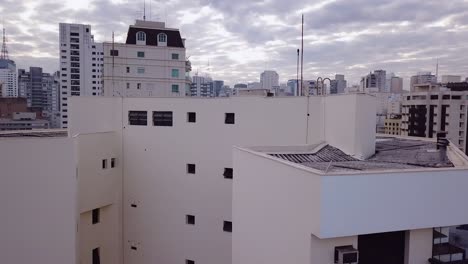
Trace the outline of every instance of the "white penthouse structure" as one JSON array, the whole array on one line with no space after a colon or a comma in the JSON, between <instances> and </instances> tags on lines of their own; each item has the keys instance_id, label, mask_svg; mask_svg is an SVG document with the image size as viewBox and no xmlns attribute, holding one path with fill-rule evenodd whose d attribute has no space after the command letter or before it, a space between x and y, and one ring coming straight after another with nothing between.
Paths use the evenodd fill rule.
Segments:
<instances>
[{"instance_id":1,"label":"white penthouse structure","mask_svg":"<svg viewBox=\"0 0 468 264\"><path fill-rule=\"evenodd\" d=\"M375 133L375 100L364 93L331 96L301 97L237 97L212 99L190 98L108 98L76 97L70 99L70 124L68 132L26 134L22 133L3 135L0 139L0 199L7 202L0 208L9 212L6 223L1 225L0 255L6 263L120 263L137 264L150 263L185 264L208 263L331 263L334 247L345 246L354 251L367 248L359 242L359 235L387 232L403 232L408 234L411 263L422 264L421 260L435 257L426 246L434 241L428 233L434 227L460 225L468 222L468 211L459 209L468 194L457 191L468 183L466 157L450 144L444 153L436 150L433 142L419 148L431 158L424 168L417 165L395 165L389 171L389 161L373 161L376 148ZM276 154L305 154L324 158L320 164L299 163ZM432 208L442 213L426 219L421 214L428 212L427 204L429 193L431 200L443 199ZM214 132L223 136L218 140L205 136ZM420 198L402 202L411 193ZM376 149L383 153L389 149L380 149L380 139ZM414 140L402 140L404 144L415 144ZM414 186L418 182L428 193ZM248 146L283 146L254 148ZM341 163L336 157L352 163ZM388 144L400 144L397 139ZM442 184L442 174L448 181ZM393 212L393 218L383 219ZM360 195L366 199L357 202ZM384 207L390 210L383 215ZM413 157L413 151L405 157Z\"/></svg>"}]
</instances>

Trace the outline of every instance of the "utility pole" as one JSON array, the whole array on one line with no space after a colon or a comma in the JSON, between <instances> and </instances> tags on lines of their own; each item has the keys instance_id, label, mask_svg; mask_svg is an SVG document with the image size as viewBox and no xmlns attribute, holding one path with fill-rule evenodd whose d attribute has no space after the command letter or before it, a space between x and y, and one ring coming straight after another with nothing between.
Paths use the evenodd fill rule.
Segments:
<instances>
[{"instance_id":1,"label":"utility pole","mask_svg":"<svg viewBox=\"0 0 468 264\"><path fill-rule=\"evenodd\" d=\"M303 90L303 65L304 47L304 16L302 13L302 30L301 47L301 81L300 85L301 89L300 90L302 96Z\"/></svg>"}]
</instances>

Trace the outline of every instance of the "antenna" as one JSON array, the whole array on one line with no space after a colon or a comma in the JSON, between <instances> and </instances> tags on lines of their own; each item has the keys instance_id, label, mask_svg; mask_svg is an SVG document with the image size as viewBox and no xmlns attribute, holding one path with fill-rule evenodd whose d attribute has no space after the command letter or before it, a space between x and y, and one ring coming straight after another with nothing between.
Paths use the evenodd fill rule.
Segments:
<instances>
[{"instance_id":1,"label":"antenna","mask_svg":"<svg viewBox=\"0 0 468 264\"><path fill-rule=\"evenodd\" d=\"M303 59L304 51L303 47L304 43L304 16L302 13L302 30L301 47L301 84L300 84L301 89L300 90L302 96L303 90Z\"/></svg>"},{"instance_id":2,"label":"antenna","mask_svg":"<svg viewBox=\"0 0 468 264\"><path fill-rule=\"evenodd\" d=\"M296 91L296 96L299 96L299 63L300 53L300 49L297 49L297 71L296 82L296 86L295 93Z\"/></svg>"},{"instance_id":3,"label":"antenna","mask_svg":"<svg viewBox=\"0 0 468 264\"><path fill-rule=\"evenodd\" d=\"M8 51L6 45L6 32L4 26L3 28L3 39L1 52L0 57L0 59L8 60L9 59L8 55Z\"/></svg>"},{"instance_id":4,"label":"antenna","mask_svg":"<svg viewBox=\"0 0 468 264\"><path fill-rule=\"evenodd\" d=\"M437 59L436 68L436 82L438 80L438 76L439 64L439 59Z\"/></svg>"},{"instance_id":5,"label":"antenna","mask_svg":"<svg viewBox=\"0 0 468 264\"><path fill-rule=\"evenodd\" d=\"M143 17L144 22L146 19L146 1L144 0L144 8L143 12L144 10Z\"/></svg>"}]
</instances>

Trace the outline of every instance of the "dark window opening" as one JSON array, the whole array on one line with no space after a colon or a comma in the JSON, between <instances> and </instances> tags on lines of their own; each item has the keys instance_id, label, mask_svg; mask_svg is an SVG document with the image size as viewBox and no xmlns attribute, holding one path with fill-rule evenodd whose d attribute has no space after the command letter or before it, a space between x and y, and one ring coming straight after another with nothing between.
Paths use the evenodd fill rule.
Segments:
<instances>
[{"instance_id":1,"label":"dark window opening","mask_svg":"<svg viewBox=\"0 0 468 264\"><path fill-rule=\"evenodd\" d=\"M196 168L195 164L187 164L187 173L190 174L195 174L196 170Z\"/></svg>"},{"instance_id":2,"label":"dark window opening","mask_svg":"<svg viewBox=\"0 0 468 264\"><path fill-rule=\"evenodd\" d=\"M232 232L232 222L230 221L224 221L223 226L223 231L226 232Z\"/></svg>"},{"instance_id":3,"label":"dark window opening","mask_svg":"<svg viewBox=\"0 0 468 264\"><path fill-rule=\"evenodd\" d=\"M185 264L195 264L195 261L187 259L186 258Z\"/></svg>"},{"instance_id":4,"label":"dark window opening","mask_svg":"<svg viewBox=\"0 0 468 264\"><path fill-rule=\"evenodd\" d=\"M137 208L137 205L135 204L131 204L131 207L136 208Z\"/></svg>"},{"instance_id":5,"label":"dark window opening","mask_svg":"<svg viewBox=\"0 0 468 264\"><path fill-rule=\"evenodd\" d=\"M111 168L114 168L115 167L115 163L116 159L115 158L111 158Z\"/></svg>"},{"instance_id":6,"label":"dark window opening","mask_svg":"<svg viewBox=\"0 0 468 264\"><path fill-rule=\"evenodd\" d=\"M102 169L107 169L107 159L103 159L102 162Z\"/></svg>"},{"instance_id":7,"label":"dark window opening","mask_svg":"<svg viewBox=\"0 0 468 264\"><path fill-rule=\"evenodd\" d=\"M92 224L96 224L100 222L100 210L98 207L97 209L93 209L92 212Z\"/></svg>"},{"instance_id":8,"label":"dark window opening","mask_svg":"<svg viewBox=\"0 0 468 264\"><path fill-rule=\"evenodd\" d=\"M195 123L196 121L196 113L194 112L188 112L187 115L187 121L190 123Z\"/></svg>"},{"instance_id":9,"label":"dark window opening","mask_svg":"<svg viewBox=\"0 0 468 264\"><path fill-rule=\"evenodd\" d=\"M223 174L224 178L229 179L233 179L233 169L231 168L226 168L225 167L224 172Z\"/></svg>"},{"instance_id":10,"label":"dark window opening","mask_svg":"<svg viewBox=\"0 0 468 264\"><path fill-rule=\"evenodd\" d=\"M226 113L225 116L225 124L235 124L235 114L233 113Z\"/></svg>"},{"instance_id":11,"label":"dark window opening","mask_svg":"<svg viewBox=\"0 0 468 264\"><path fill-rule=\"evenodd\" d=\"M136 252L137 248L136 246L135 246L131 246L131 250L135 250Z\"/></svg>"},{"instance_id":12,"label":"dark window opening","mask_svg":"<svg viewBox=\"0 0 468 264\"><path fill-rule=\"evenodd\" d=\"M186 224L191 225L195 225L195 216L193 215L186 215Z\"/></svg>"},{"instance_id":13,"label":"dark window opening","mask_svg":"<svg viewBox=\"0 0 468 264\"><path fill-rule=\"evenodd\" d=\"M147 111L129 111L129 125L147 126Z\"/></svg>"},{"instance_id":14,"label":"dark window opening","mask_svg":"<svg viewBox=\"0 0 468 264\"><path fill-rule=\"evenodd\" d=\"M173 124L173 115L171 111L154 111L153 114L153 125L156 126L172 126Z\"/></svg>"},{"instance_id":15,"label":"dark window opening","mask_svg":"<svg viewBox=\"0 0 468 264\"><path fill-rule=\"evenodd\" d=\"M110 56L119 56L119 51L117 50L110 50Z\"/></svg>"},{"instance_id":16,"label":"dark window opening","mask_svg":"<svg viewBox=\"0 0 468 264\"><path fill-rule=\"evenodd\" d=\"M92 264L100 264L100 252L99 248L96 248L92 250Z\"/></svg>"}]
</instances>

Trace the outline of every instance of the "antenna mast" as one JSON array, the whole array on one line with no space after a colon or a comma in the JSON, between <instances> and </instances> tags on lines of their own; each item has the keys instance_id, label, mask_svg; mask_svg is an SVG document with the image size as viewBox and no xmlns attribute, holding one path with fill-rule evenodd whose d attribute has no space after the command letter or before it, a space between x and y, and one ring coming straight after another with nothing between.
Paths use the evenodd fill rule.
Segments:
<instances>
[{"instance_id":1,"label":"antenna mast","mask_svg":"<svg viewBox=\"0 0 468 264\"><path fill-rule=\"evenodd\" d=\"M301 86L300 93L301 96L303 92L303 65L304 45L304 16L302 13L302 30L301 47L301 79L300 88Z\"/></svg>"},{"instance_id":2,"label":"antenna mast","mask_svg":"<svg viewBox=\"0 0 468 264\"><path fill-rule=\"evenodd\" d=\"M2 48L0 56L0 59L8 60L9 59L8 55L8 51L6 45L6 32L4 27L3 29L3 39Z\"/></svg>"},{"instance_id":3,"label":"antenna mast","mask_svg":"<svg viewBox=\"0 0 468 264\"><path fill-rule=\"evenodd\" d=\"M144 0L144 10L143 19L145 22L146 18L146 1Z\"/></svg>"},{"instance_id":4,"label":"antenna mast","mask_svg":"<svg viewBox=\"0 0 468 264\"><path fill-rule=\"evenodd\" d=\"M438 77L439 63L439 59L437 59L436 68L436 81L438 81Z\"/></svg>"}]
</instances>

